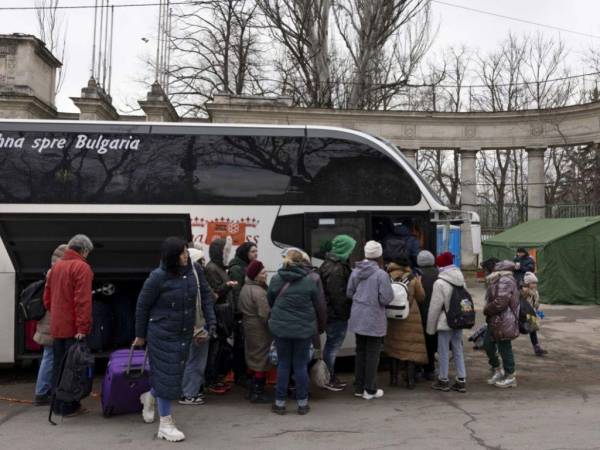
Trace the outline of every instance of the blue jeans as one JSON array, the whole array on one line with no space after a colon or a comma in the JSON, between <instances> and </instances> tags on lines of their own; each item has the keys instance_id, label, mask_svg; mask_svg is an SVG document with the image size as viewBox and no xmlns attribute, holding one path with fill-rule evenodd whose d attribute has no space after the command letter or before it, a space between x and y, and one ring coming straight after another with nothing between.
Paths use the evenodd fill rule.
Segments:
<instances>
[{"instance_id":1,"label":"blue jeans","mask_svg":"<svg viewBox=\"0 0 600 450\"><path fill-rule=\"evenodd\" d=\"M438 331L438 343L439 369L438 378L441 380L448 380L449 364L449 356L450 344L452 347L453 355L456 368L457 376L460 379L466 379L466 370L464 360L463 337L463 331L460 329L454 329L450 330L442 330Z\"/></svg>"},{"instance_id":2,"label":"blue jeans","mask_svg":"<svg viewBox=\"0 0 600 450\"><path fill-rule=\"evenodd\" d=\"M288 383L292 369L294 374L296 385L296 397L299 406L305 406L308 402L308 384L309 382L308 369L310 346L312 338L301 339L281 338L275 338L278 357L276 394L276 404L279 406L284 406L287 398Z\"/></svg>"},{"instance_id":3,"label":"blue jeans","mask_svg":"<svg viewBox=\"0 0 600 450\"><path fill-rule=\"evenodd\" d=\"M161 398L156 396L154 389L151 389L151 395L155 397L156 398L158 413L159 411L159 416L162 417L171 416L171 401L167 399Z\"/></svg>"},{"instance_id":4,"label":"blue jeans","mask_svg":"<svg viewBox=\"0 0 600 450\"><path fill-rule=\"evenodd\" d=\"M53 346L44 346L42 358L39 367L35 390L35 396L42 396L51 394L52 390L53 364Z\"/></svg>"},{"instance_id":5,"label":"blue jeans","mask_svg":"<svg viewBox=\"0 0 600 450\"><path fill-rule=\"evenodd\" d=\"M205 382L205 372L207 363L209 347L209 341L207 341L198 346L194 342L190 346L190 350L183 377L182 386L182 393L184 397L192 398L196 396Z\"/></svg>"},{"instance_id":6,"label":"blue jeans","mask_svg":"<svg viewBox=\"0 0 600 450\"><path fill-rule=\"evenodd\" d=\"M346 336L348 325L348 321L332 321L327 324L326 333L327 337L323 352L323 359L329 369L331 376L331 380L335 380L335 361L338 353L341 348Z\"/></svg>"}]
</instances>

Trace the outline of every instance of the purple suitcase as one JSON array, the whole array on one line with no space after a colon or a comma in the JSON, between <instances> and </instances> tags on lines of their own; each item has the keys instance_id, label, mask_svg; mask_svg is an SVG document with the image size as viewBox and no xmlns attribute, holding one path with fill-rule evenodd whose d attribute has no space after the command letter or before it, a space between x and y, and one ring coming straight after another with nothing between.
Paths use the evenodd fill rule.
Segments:
<instances>
[{"instance_id":1,"label":"purple suitcase","mask_svg":"<svg viewBox=\"0 0 600 450\"><path fill-rule=\"evenodd\" d=\"M117 350L111 354L102 386L101 404L104 416L109 417L113 415L141 412L142 406L139 399L140 395L150 390L150 369L145 351L132 349Z\"/></svg>"}]
</instances>

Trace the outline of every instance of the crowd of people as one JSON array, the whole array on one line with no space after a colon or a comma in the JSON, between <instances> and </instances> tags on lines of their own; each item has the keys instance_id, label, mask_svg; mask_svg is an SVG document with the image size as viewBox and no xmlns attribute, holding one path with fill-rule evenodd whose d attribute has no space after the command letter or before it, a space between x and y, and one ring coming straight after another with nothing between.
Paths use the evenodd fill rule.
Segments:
<instances>
[{"instance_id":1,"label":"crowd of people","mask_svg":"<svg viewBox=\"0 0 600 450\"><path fill-rule=\"evenodd\" d=\"M450 326L448 312L457 290L466 288L464 276L449 252L435 256L420 246L407 227L399 224L383 242L368 241L362 250L363 259L350 264L358 243L351 236L340 234L327 243L327 256L319 268L312 267L311 258L300 248L285 249L281 265L270 281L256 244L248 242L238 247L232 259L232 239L216 239L210 244L208 263L203 252L172 236L162 244L160 265L149 275L140 291L136 308L134 346L146 346L151 369L151 390L141 395L143 421L153 423L159 415L158 437L174 442L186 439L172 417L172 402L195 406L205 403L207 392L224 395L233 387L227 377L232 371L234 383L247 388L250 403L270 403L273 413L286 415L288 398L295 399L298 415L309 414L309 383L311 367L321 358L327 378L320 387L337 393L349 385L336 374L336 359L349 331L355 334L354 396L367 400L380 399L385 393L378 384L378 371L382 350L389 359L390 385L414 389L419 378L431 381L433 390L467 392L467 377L463 347L463 329ZM46 279L44 302L47 313L40 323L37 338L44 348L35 395L36 404L47 404L57 377L57 368L72 344L89 336L92 320L92 270L86 259L95 247L89 237L79 234L55 250ZM516 387L516 365L511 343L520 333L519 312L521 299L529 302L536 310L540 304L534 260L521 248L514 262L490 259L481 264L488 274L484 313L487 326L483 343L492 373L487 383L500 388ZM394 282L406 288L409 312L403 321L387 318L386 309L395 299ZM85 412L80 403L53 402L54 413L69 417ZM266 392L267 378L275 363L277 370L274 398ZM534 331L530 338L537 356L545 354ZM456 375L452 382L450 376L451 353Z\"/></svg>"}]
</instances>

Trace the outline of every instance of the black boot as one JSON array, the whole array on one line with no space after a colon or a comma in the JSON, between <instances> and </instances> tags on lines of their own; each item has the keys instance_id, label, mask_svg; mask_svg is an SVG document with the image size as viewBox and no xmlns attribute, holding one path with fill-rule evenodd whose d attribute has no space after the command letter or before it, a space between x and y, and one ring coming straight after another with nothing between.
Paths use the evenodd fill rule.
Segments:
<instances>
[{"instance_id":1,"label":"black boot","mask_svg":"<svg viewBox=\"0 0 600 450\"><path fill-rule=\"evenodd\" d=\"M250 389L251 389L250 398L251 403L263 404L272 403L272 399L267 396L265 392L265 388L266 380L264 379L254 379Z\"/></svg>"},{"instance_id":2,"label":"black boot","mask_svg":"<svg viewBox=\"0 0 600 450\"><path fill-rule=\"evenodd\" d=\"M416 385L416 367L414 362L407 362L406 366L407 368L407 388L413 390L411 389L415 389Z\"/></svg>"},{"instance_id":3,"label":"black boot","mask_svg":"<svg viewBox=\"0 0 600 450\"><path fill-rule=\"evenodd\" d=\"M398 384L398 360L395 358L390 358L390 386L397 386Z\"/></svg>"}]
</instances>

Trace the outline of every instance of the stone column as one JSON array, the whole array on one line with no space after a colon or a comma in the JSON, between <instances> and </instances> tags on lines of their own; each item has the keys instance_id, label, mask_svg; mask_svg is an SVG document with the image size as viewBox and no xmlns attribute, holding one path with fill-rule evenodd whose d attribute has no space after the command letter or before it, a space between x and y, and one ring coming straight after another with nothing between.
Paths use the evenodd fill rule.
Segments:
<instances>
[{"instance_id":1,"label":"stone column","mask_svg":"<svg viewBox=\"0 0 600 450\"><path fill-rule=\"evenodd\" d=\"M545 201L545 184L544 161L544 155L546 148L527 148L528 160L528 212L528 220L540 219L545 217L546 202Z\"/></svg>"},{"instance_id":2,"label":"stone column","mask_svg":"<svg viewBox=\"0 0 600 450\"><path fill-rule=\"evenodd\" d=\"M403 155L407 158L413 167L417 167L417 155L418 149L409 149L403 148L402 151Z\"/></svg>"},{"instance_id":3,"label":"stone column","mask_svg":"<svg viewBox=\"0 0 600 450\"><path fill-rule=\"evenodd\" d=\"M80 120L104 121L111 120L115 121L119 119L119 114L113 106L111 97L104 90L100 85L99 86L93 77L88 81L88 85L81 90L81 97L71 97L71 99L80 110Z\"/></svg>"},{"instance_id":4,"label":"stone column","mask_svg":"<svg viewBox=\"0 0 600 450\"><path fill-rule=\"evenodd\" d=\"M461 210L467 212L477 212L476 160L478 149L474 149L460 148L461 172ZM461 264L464 269L475 269L478 263L477 256L474 252L471 225L471 221L465 221L461 226Z\"/></svg>"},{"instance_id":5,"label":"stone column","mask_svg":"<svg viewBox=\"0 0 600 450\"><path fill-rule=\"evenodd\" d=\"M175 122L179 121L179 117L175 109L161 86L158 82L155 82L148 93L146 101L139 101L138 103L145 112L147 121L158 122Z\"/></svg>"}]
</instances>

